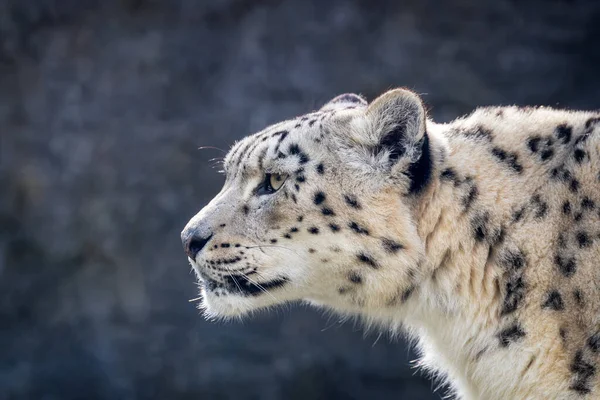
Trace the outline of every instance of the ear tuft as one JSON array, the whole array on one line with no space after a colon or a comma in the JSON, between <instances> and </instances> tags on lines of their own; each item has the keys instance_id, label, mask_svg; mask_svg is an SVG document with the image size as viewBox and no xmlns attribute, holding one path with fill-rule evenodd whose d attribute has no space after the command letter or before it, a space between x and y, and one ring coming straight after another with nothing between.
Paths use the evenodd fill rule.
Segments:
<instances>
[{"instance_id":1,"label":"ear tuft","mask_svg":"<svg viewBox=\"0 0 600 400\"><path fill-rule=\"evenodd\" d=\"M366 112L371 131L378 142L375 152L388 151L390 163L394 164L410 150L422 139L425 133L426 113L420 97L415 93L405 89L394 89L379 97L370 104Z\"/></svg>"},{"instance_id":2,"label":"ear tuft","mask_svg":"<svg viewBox=\"0 0 600 400\"><path fill-rule=\"evenodd\" d=\"M351 106L366 107L368 104L364 98L359 95L351 93L346 93L338 96L334 98L324 105L321 109L321 111L340 109L346 108Z\"/></svg>"}]
</instances>

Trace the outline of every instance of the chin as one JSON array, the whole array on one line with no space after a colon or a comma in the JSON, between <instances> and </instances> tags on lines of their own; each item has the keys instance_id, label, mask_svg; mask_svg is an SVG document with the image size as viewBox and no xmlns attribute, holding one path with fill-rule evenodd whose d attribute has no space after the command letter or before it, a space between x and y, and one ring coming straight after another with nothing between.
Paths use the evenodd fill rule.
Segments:
<instances>
[{"instance_id":1,"label":"chin","mask_svg":"<svg viewBox=\"0 0 600 400\"><path fill-rule=\"evenodd\" d=\"M249 304L253 302L242 297L226 293L217 293L210 291L203 287L201 290L202 301L199 306L206 318L211 320L218 319L227 319L239 317L242 317L251 313L256 309L256 306Z\"/></svg>"},{"instance_id":2,"label":"chin","mask_svg":"<svg viewBox=\"0 0 600 400\"><path fill-rule=\"evenodd\" d=\"M286 303L288 291L284 288L290 281L285 277L279 277L272 280L260 283L250 279L245 275L237 275L233 272L217 281L202 273L198 268L194 268L197 276L200 288L200 293L202 300L198 308L202 310L205 317L211 320L239 318L257 311Z\"/></svg>"},{"instance_id":3,"label":"chin","mask_svg":"<svg viewBox=\"0 0 600 400\"><path fill-rule=\"evenodd\" d=\"M221 320L238 319L281 304L275 301L268 295L254 297L242 296L235 293L212 291L203 286L200 293L202 300L198 308L202 310L204 317L209 320Z\"/></svg>"}]
</instances>

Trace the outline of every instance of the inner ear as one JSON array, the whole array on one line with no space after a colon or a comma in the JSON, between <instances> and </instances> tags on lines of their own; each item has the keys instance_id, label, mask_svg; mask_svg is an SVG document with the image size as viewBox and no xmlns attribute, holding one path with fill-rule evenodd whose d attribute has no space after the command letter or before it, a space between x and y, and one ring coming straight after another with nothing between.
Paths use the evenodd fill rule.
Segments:
<instances>
[{"instance_id":1,"label":"inner ear","mask_svg":"<svg viewBox=\"0 0 600 400\"><path fill-rule=\"evenodd\" d=\"M405 89L395 89L384 94L378 98L368 107L366 114L372 134L377 142L376 152L389 151L389 159L392 165L405 155L412 156L411 151L415 144L421 141L425 133L425 124L426 116L424 107L420 97L413 92Z\"/></svg>"},{"instance_id":2,"label":"inner ear","mask_svg":"<svg viewBox=\"0 0 600 400\"><path fill-rule=\"evenodd\" d=\"M396 163L399 158L405 155L406 151L406 146L404 142L406 135L406 125L398 125L389 132L383 136L379 143L378 148L376 152L378 153L381 151L385 150L389 151L389 159L392 164Z\"/></svg>"}]
</instances>

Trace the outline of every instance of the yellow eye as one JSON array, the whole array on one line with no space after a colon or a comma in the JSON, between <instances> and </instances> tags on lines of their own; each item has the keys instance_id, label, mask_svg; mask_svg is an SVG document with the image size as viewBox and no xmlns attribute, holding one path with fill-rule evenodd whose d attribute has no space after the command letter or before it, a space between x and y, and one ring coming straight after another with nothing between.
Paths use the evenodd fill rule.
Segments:
<instances>
[{"instance_id":1,"label":"yellow eye","mask_svg":"<svg viewBox=\"0 0 600 400\"><path fill-rule=\"evenodd\" d=\"M266 174L264 179L261 183L256 189L256 195L266 195L274 193L282 187L286 180L288 176L283 174Z\"/></svg>"},{"instance_id":2,"label":"yellow eye","mask_svg":"<svg viewBox=\"0 0 600 400\"><path fill-rule=\"evenodd\" d=\"M287 177L286 175L276 174L270 174L269 179L270 186L272 187L273 191L275 191L279 190L284 183Z\"/></svg>"}]
</instances>

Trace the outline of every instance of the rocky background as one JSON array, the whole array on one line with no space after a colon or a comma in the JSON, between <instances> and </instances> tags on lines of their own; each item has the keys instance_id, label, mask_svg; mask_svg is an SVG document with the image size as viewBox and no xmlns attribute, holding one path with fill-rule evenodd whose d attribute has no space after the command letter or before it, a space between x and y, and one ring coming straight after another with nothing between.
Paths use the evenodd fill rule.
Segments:
<instances>
[{"instance_id":1,"label":"rocky background","mask_svg":"<svg viewBox=\"0 0 600 400\"><path fill-rule=\"evenodd\" d=\"M237 323L206 323L189 300L198 294L178 237L182 227L218 190L222 180L208 160L222 155L218 150L198 150L199 145L227 148L233 141L276 121L312 110L340 92L355 91L371 99L388 88L407 85L423 95L435 120L447 121L485 104L543 105L593 109L600 108L600 1L454 0L355 1L327 0L0 0L0 399L438 399L444 391L409 367L414 357L403 340L364 334L359 327L302 307Z\"/></svg>"}]
</instances>

